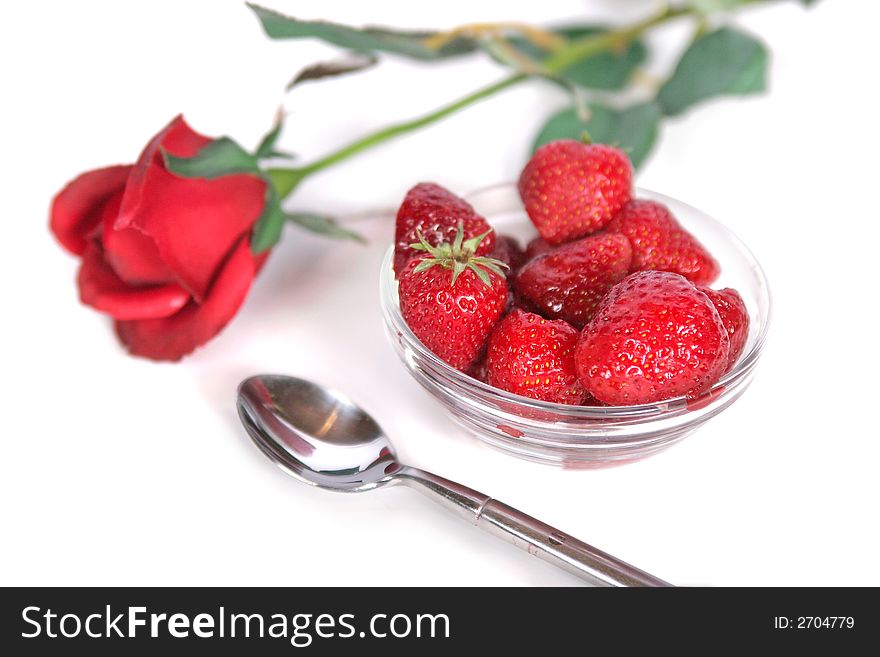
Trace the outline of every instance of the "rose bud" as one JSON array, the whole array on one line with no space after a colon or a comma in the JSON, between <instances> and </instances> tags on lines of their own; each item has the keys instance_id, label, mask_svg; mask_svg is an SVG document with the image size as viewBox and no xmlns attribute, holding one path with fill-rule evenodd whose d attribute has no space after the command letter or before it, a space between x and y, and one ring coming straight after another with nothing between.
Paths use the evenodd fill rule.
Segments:
<instances>
[{"instance_id":1,"label":"rose bud","mask_svg":"<svg viewBox=\"0 0 880 657\"><path fill-rule=\"evenodd\" d=\"M210 139L195 132L178 116L151 140L135 165L114 166L86 172L69 183L52 201L50 228L63 247L81 258L78 280L80 301L114 318L118 337L131 354L157 360L178 360L215 336L236 314L267 254L253 255L249 244L252 228L262 213L266 196L266 183L255 174L231 174L210 179L178 176L167 171L162 152L183 158L194 156Z\"/></svg>"}]
</instances>

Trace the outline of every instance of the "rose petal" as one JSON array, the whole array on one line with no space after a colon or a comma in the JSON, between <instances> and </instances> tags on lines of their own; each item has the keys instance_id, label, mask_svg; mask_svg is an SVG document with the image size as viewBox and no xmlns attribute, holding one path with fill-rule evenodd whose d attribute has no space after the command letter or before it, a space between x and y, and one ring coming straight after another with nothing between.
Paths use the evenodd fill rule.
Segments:
<instances>
[{"instance_id":1,"label":"rose petal","mask_svg":"<svg viewBox=\"0 0 880 657\"><path fill-rule=\"evenodd\" d=\"M166 317L175 313L185 306L191 297L183 288L175 284L135 288L130 286L120 279L112 269L106 264L98 247L90 243L84 253L78 277L79 294L82 302L118 320L147 319Z\"/></svg>"},{"instance_id":2,"label":"rose petal","mask_svg":"<svg viewBox=\"0 0 880 657\"><path fill-rule=\"evenodd\" d=\"M177 177L165 169L160 147L177 156L192 156L209 140L191 130L181 117L177 117L151 141L142 154L129 179L115 226L118 229L135 228L154 240L161 257L181 285L189 291L197 301L202 301L210 288L216 274L233 247L249 231L263 210L266 188L264 181L255 175L239 174L212 179Z\"/></svg>"},{"instance_id":3,"label":"rose petal","mask_svg":"<svg viewBox=\"0 0 880 657\"><path fill-rule=\"evenodd\" d=\"M175 282L175 277L160 257L156 246L152 239L144 235L135 228L128 228L117 230L114 226L124 192L120 191L105 202L102 212L102 228L101 241L103 249L103 258L121 279L130 285L135 286L162 284Z\"/></svg>"},{"instance_id":4,"label":"rose petal","mask_svg":"<svg viewBox=\"0 0 880 657\"><path fill-rule=\"evenodd\" d=\"M252 255L247 238L243 238L222 268L203 303L191 302L183 310L168 318L137 321L121 321L116 324L117 335L132 354L156 360L178 360L215 336L233 317L245 299L253 278L265 260L266 254L256 257Z\"/></svg>"},{"instance_id":5,"label":"rose petal","mask_svg":"<svg viewBox=\"0 0 880 657\"><path fill-rule=\"evenodd\" d=\"M53 199L50 214L50 228L64 248L77 255L81 254L85 251L90 233L99 224L102 208L107 199L122 188L132 168L130 165L120 165L90 171L82 174L67 184Z\"/></svg>"}]
</instances>

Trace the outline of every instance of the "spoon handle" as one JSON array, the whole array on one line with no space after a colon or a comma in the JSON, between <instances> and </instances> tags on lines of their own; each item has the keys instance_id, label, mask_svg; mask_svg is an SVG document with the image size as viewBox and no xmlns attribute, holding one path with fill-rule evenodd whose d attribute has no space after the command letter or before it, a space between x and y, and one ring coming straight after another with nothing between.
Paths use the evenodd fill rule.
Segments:
<instances>
[{"instance_id":1,"label":"spoon handle","mask_svg":"<svg viewBox=\"0 0 880 657\"><path fill-rule=\"evenodd\" d=\"M581 541L505 504L467 487L425 471L410 467L403 467L395 476L399 481L417 489L486 531L513 544L546 561L564 569L596 585L624 587L666 587L670 584Z\"/></svg>"}]
</instances>

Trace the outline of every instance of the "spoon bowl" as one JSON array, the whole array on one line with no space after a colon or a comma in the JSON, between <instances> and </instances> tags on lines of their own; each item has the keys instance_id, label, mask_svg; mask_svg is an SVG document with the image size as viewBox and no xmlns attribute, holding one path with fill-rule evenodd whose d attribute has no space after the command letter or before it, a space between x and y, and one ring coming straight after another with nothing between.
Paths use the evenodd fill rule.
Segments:
<instances>
[{"instance_id":1,"label":"spoon bowl","mask_svg":"<svg viewBox=\"0 0 880 657\"><path fill-rule=\"evenodd\" d=\"M394 473L399 469L393 447L377 422L343 394L299 378L279 375L261 375L248 378L239 385L237 408L242 422L248 434L261 451L289 474L308 484L341 492L358 492L373 489L390 482Z\"/></svg>"}]
</instances>

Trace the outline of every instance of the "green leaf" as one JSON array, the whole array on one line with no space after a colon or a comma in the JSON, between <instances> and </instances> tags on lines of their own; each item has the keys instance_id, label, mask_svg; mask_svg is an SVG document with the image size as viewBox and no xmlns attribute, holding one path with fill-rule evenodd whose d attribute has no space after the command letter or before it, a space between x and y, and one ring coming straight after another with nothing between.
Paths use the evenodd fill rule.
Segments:
<instances>
[{"instance_id":1,"label":"green leaf","mask_svg":"<svg viewBox=\"0 0 880 657\"><path fill-rule=\"evenodd\" d=\"M402 31L376 27L356 28L341 24L322 21L305 21L296 19L251 3L247 3L261 21L264 30L270 38L279 39L317 38L334 45L358 52L367 53L385 52L422 60L437 59L472 52L478 47L473 39L455 38L437 50L424 46L424 40L437 32Z\"/></svg>"},{"instance_id":2,"label":"green leaf","mask_svg":"<svg viewBox=\"0 0 880 657\"><path fill-rule=\"evenodd\" d=\"M558 75L584 87L603 90L614 90L623 88L629 80L635 69L646 59L646 46L640 41L632 41L626 48L619 52L604 52L582 60L559 72ZM552 31L569 40L579 39L604 33L608 30L600 26L581 25L557 28ZM518 37L510 40L511 44L528 57L539 60L545 57L549 54L523 38Z\"/></svg>"},{"instance_id":3,"label":"green leaf","mask_svg":"<svg viewBox=\"0 0 880 657\"><path fill-rule=\"evenodd\" d=\"M228 137L221 137L210 142L201 148L195 156L186 158L178 157L162 151L166 167L170 172L183 177L194 177L210 179L226 175L241 173L260 173L257 159Z\"/></svg>"},{"instance_id":4,"label":"green leaf","mask_svg":"<svg viewBox=\"0 0 880 657\"><path fill-rule=\"evenodd\" d=\"M673 75L662 87L658 96L658 101L666 115L678 115L697 103L718 95L747 95L765 90L768 54L763 44L751 36L735 29L724 27L700 37L692 43L680 60Z\"/></svg>"},{"instance_id":5,"label":"green leaf","mask_svg":"<svg viewBox=\"0 0 880 657\"><path fill-rule=\"evenodd\" d=\"M365 238L359 234L339 224L333 218L315 213L299 212L297 213L287 213L285 216L287 220L300 226L305 229L317 234L336 239L344 239L353 240L365 244L366 242Z\"/></svg>"},{"instance_id":6,"label":"green leaf","mask_svg":"<svg viewBox=\"0 0 880 657\"><path fill-rule=\"evenodd\" d=\"M609 90L620 89L626 85L635 69L644 62L646 55L646 46L640 41L633 41L622 52L605 52L585 59L559 72L561 76L565 77L582 86L594 89ZM577 39L601 33L605 30L589 27L564 28L560 33L570 39Z\"/></svg>"},{"instance_id":7,"label":"green leaf","mask_svg":"<svg viewBox=\"0 0 880 657\"><path fill-rule=\"evenodd\" d=\"M598 104L589 105L591 115L588 121L582 121L574 108L570 108L555 115L543 126L534 143L533 149L551 141L559 139L580 139L585 131L589 133L593 142L614 145L621 148L627 152L634 166L638 168L650 151L657 136L661 114L660 109L654 101L619 110Z\"/></svg>"},{"instance_id":8,"label":"green leaf","mask_svg":"<svg viewBox=\"0 0 880 657\"><path fill-rule=\"evenodd\" d=\"M716 12L733 10L742 5L748 4L754 0L689 0L688 4L704 14L710 14Z\"/></svg>"}]
</instances>

